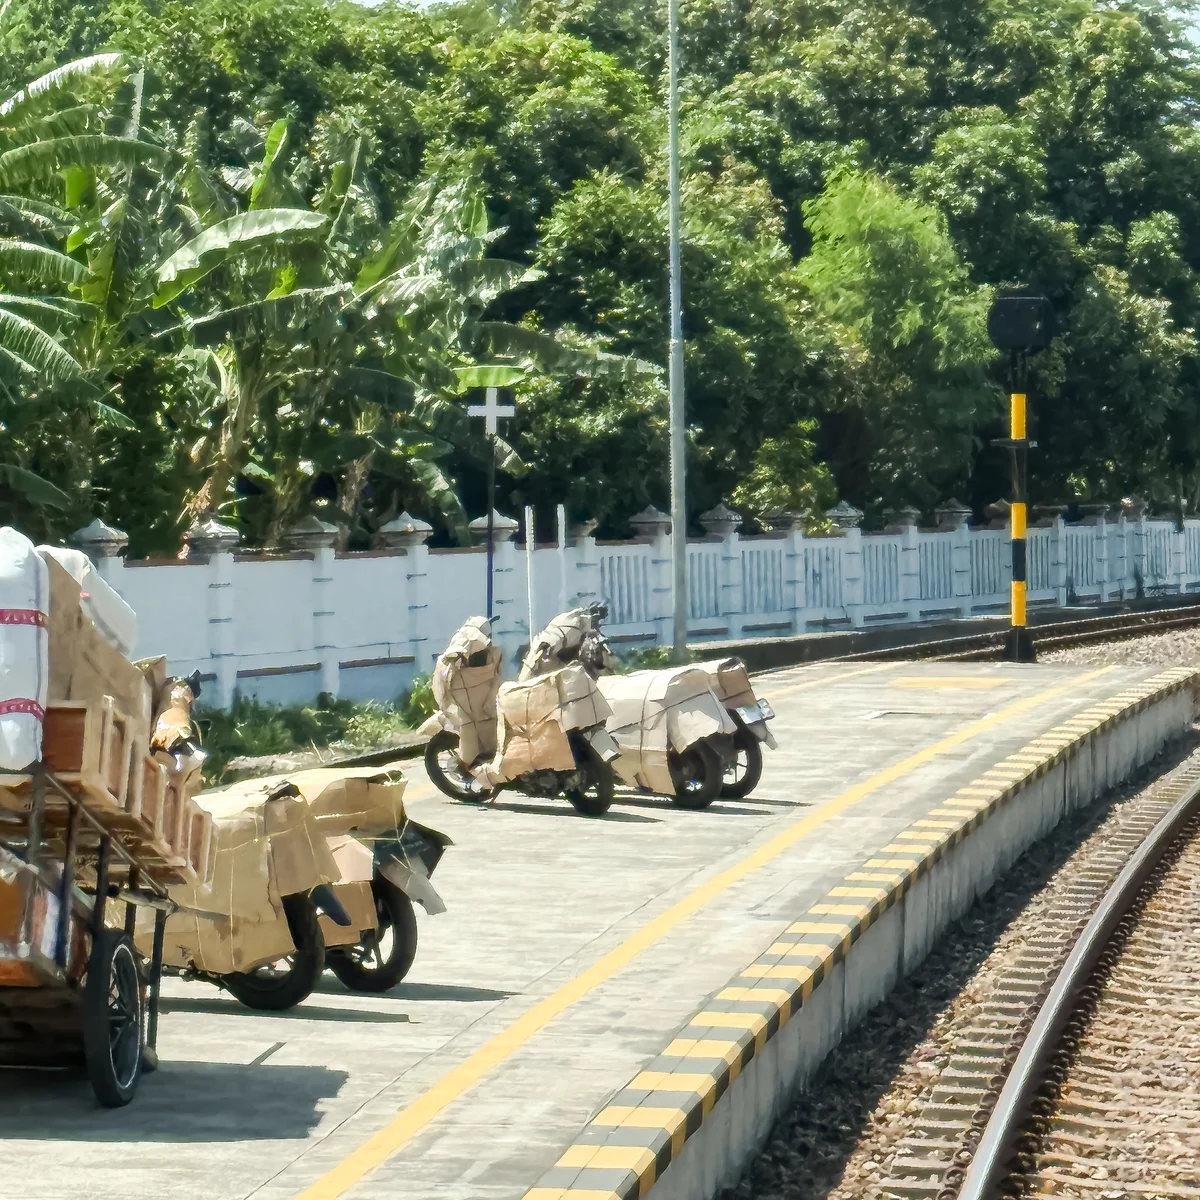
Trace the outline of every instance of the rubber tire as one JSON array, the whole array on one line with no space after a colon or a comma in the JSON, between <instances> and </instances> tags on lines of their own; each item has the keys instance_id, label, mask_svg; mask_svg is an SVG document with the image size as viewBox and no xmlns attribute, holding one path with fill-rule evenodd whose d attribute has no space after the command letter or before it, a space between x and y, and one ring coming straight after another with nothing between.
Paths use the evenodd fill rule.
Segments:
<instances>
[{"instance_id":1,"label":"rubber tire","mask_svg":"<svg viewBox=\"0 0 1200 1200\"><path fill-rule=\"evenodd\" d=\"M144 1046L144 1010L138 958L131 939L122 931L104 930L94 938L88 966L83 998L83 1035L86 1067L89 1080L99 1103L108 1108L124 1107L132 1100L142 1073ZM132 998L136 1007L137 1041L132 1063L126 1065L123 1079L114 1061L110 1036L109 989L114 969L123 973L126 985L132 984Z\"/></svg>"},{"instance_id":2,"label":"rubber tire","mask_svg":"<svg viewBox=\"0 0 1200 1200\"><path fill-rule=\"evenodd\" d=\"M283 906L295 947L292 971L277 977L263 977L254 972L234 973L221 977L221 983L238 1001L250 1008L262 1011L283 1011L298 1005L310 995L317 985L325 966L325 946L315 906L307 895L291 895L283 898Z\"/></svg>"},{"instance_id":3,"label":"rubber tire","mask_svg":"<svg viewBox=\"0 0 1200 1200\"><path fill-rule=\"evenodd\" d=\"M416 954L418 933L414 907L408 896L388 880L376 875L371 884L381 928L385 919L391 924L393 931L393 947L390 957L378 968L366 968L350 954L355 947L335 947L327 951L326 964L349 990L368 993L385 993L403 981L411 968Z\"/></svg>"},{"instance_id":4,"label":"rubber tire","mask_svg":"<svg viewBox=\"0 0 1200 1200\"><path fill-rule=\"evenodd\" d=\"M426 770L431 781L443 794L455 800L479 803L489 798L490 793L475 792L459 786L445 773L437 760L440 753L457 748L460 740L459 735L450 730L444 729L433 735L426 746L424 757Z\"/></svg>"},{"instance_id":5,"label":"rubber tire","mask_svg":"<svg viewBox=\"0 0 1200 1200\"><path fill-rule=\"evenodd\" d=\"M590 745L586 745L587 769L596 784L596 794L575 790L569 791L565 794L579 815L595 818L606 814L614 803L615 777L613 768L600 757Z\"/></svg>"},{"instance_id":6,"label":"rubber tire","mask_svg":"<svg viewBox=\"0 0 1200 1200\"><path fill-rule=\"evenodd\" d=\"M763 767L762 745L758 738L747 729L739 728L734 737L734 746L736 751L746 753L748 759L746 773L741 779L735 782L727 782L723 774L720 794L723 798L736 799L744 798L754 791L760 781Z\"/></svg>"},{"instance_id":7,"label":"rubber tire","mask_svg":"<svg viewBox=\"0 0 1200 1200\"><path fill-rule=\"evenodd\" d=\"M702 778L702 786L694 792L681 792L677 790L672 798L673 803L680 807L692 810L706 809L720 794L723 782L723 769L720 758L714 748L705 742L696 742L681 754L673 752L669 761L673 780L681 773L686 772L686 778L698 777Z\"/></svg>"}]
</instances>

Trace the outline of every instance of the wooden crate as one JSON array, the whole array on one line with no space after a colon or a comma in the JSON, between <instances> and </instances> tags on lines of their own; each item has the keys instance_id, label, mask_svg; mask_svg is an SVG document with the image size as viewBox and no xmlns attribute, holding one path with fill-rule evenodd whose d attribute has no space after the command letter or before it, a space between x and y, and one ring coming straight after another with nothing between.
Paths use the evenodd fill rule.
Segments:
<instances>
[{"instance_id":1,"label":"wooden crate","mask_svg":"<svg viewBox=\"0 0 1200 1200\"><path fill-rule=\"evenodd\" d=\"M187 854L189 865L199 884L211 883L216 851L212 816L208 812L193 801L188 800L190 835Z\"/></svg>"},{"instance_id":2,"label":"wooden crate","mask_svg":"<svg viewBox=\"0 0 1200 1200\"><path fill-rule=\"evenodd\" d=\"M186 862L187 854L187 842L190 837L190 825L188 807L188 799L184 793L182 777L176 772L169 772L168 776L162 835L162 845L170 858Z\"/></svg>"},{"instance_id":3,"label":"wooden crate","mask_svg":"<svg viewBox=\"0 0 1200 1200\"><path fill-rule=\"evenodd\" d=\"M66 786L77 785L102 808L123 811L127 808L131 779L136 782L136 773L130 769L134 760L133 721L116 708L111 697L104 697L102 704L56 703L47 707L43 736L43 761Z\"/></svg>"},{"instance_id":4,"label":"wooden crate","mask_svg":"<svg viewBox=\"0 0 1200 1200\"><path fill-rule=\"evenodd\" d=\"M166 768L149 754L142 753L139 758L136 775L138 783L130 793L127 813L136 825L136 832L150 842L161 842L168 780Z\"/></svg>"}]
</instances>

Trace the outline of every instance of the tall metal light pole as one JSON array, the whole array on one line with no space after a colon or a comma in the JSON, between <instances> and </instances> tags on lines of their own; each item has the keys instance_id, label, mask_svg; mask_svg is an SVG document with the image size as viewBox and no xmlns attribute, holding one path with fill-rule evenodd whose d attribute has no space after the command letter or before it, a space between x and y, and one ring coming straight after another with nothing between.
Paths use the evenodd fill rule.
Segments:
<instances>
[{"instance_id":1,"label":"tall metal light pole","mask_svg":"<svg viewBox=\"0 0 1200 1200\"><path fill-rule=\"evenodd\" d=\"M685 486L686 456L680 241L681 231L679 104L678 86L679 34L678 0L668 0L668 26L669 48L668 71L669 193L669 255L670 269L669 303L670 311L669 378L670 474L673 565L673 643L677 660L684 657L687 640L688 597L686 500Z\"/></svg>"}]
</instances>

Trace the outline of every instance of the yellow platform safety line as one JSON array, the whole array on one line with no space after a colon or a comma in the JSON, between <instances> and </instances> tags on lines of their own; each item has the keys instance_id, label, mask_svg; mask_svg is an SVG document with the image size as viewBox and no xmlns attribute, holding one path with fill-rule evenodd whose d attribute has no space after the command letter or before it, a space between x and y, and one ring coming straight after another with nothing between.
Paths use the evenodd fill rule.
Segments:
<instances>
[{"instance_id":1,"label":"yellow platform safety line","mask_svg":"<svg viewBox=\"0 0 1200 1200\"><path fill-rule=\"evenodd\" d=\"M792 995L791 990L765 987L728 986L718 993L717 999L729 1001L773 1003L782 1006L790 1003ZM655 1072L642 1072L629 1087L639 1087L638 1080ZM666 1078L673 1080L679 1077L671 1074L664 1073ZM699 1076L695 1078L709 1079L709 1076Z\"/></svg>"},{"instance_id":2,"label":"yellow platform safety line","mask_svg":"<svg viewBox=\"0 0 1200 1200\"><path fill-rule=\"evenodd\" d=\"M832 955L832 948L823 943L776 941L764 953L792 959L807 959L821 961Z\"/></svg>"},{"instance_id":3,"label":"yellow platform safety line","mask_svg":"<svg viewBox=\"0 0 1200 1200\"><path fill-rule=\"evenodd\" d=\"M560 1167L581 1168L585 1167L634 1170L638 1174L655 1163L655 1152L645 1147L614 1145L573 1145L561 1156L556 1165Z\"/></svg>"},{"instance_id":4,"label":"yellow platform safety line","mask_svg":"<svg viewBox=\"0 0 1200 1200\"><path fill-rule=\"evenodd\" d=\"M843 898L855 898L868 899L874 901L886 898L890 893L890 888L870 888L840 885L831 888L827 894L832 897Z\"/></svg>"},{"instance_id":5,"label":"yellow platform safety line","mask_svg":"<svg viewBox=\"0 0 1200 1200\"><path fill-rule=\"evenodd\" d=\"M781 855L813 831L876 792L910 774L949 751L1010 720L1115 669L1106 666L1013 702L972 722L879 771L806 814L739 861L689 893L605 955L535 1005L439 1079L375 1133L298 1195L295 1200L337 1200L409 1141L430 1122L559 1016L643 953L713 899ZM881 664L861 671L891 668L896 664ZM849 915L860 915L856 908Z\"/></svg>"}]
</instances>

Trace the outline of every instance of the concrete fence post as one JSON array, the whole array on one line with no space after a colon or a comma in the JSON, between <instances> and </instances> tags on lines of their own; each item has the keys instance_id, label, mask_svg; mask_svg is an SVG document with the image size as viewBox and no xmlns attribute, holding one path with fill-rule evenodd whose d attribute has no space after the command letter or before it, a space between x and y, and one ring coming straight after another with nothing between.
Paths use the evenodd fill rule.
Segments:
<instances>
[{"instance_id":1,"label":"concrete fence post","mask_svg":"<svg viewBox=\"0 0 1200 1200\"><path fill-rule=\"evenodd\" d=\"M1108 523L1106 514L1098 516L1093 531L1094 544L1093 548L1095 576L1099 587L1099 598L1102 603L1108 600L1110 593L1108 539Z\"/></svg>"},{"instance_id":2,"label":"concrete fence post","mask_svg":"<svg viewBox=\"0 0 1200 1200\"><path fill-rule=\"evenodd\" d=\"M521 618L521 581L518 571L519 552L517 544L512 538L513 530L505 530L503 538L497 528L495 547L494 576L494 594L495 618L492 635L503 645L506 659L510 662L519 662L518 651L526 641L525 623Z\"/></svg>"},{"instance_id":3,"label":"concrete fence post","mask_svg":"<svg viewBox=\"0 0 1200 1200\"><path fill-rule=\"evenodd\" d=\"M1182 595L1186 589L1186 536L1185 529L1180 529L1177 523L1173 522L1170 528L1170 536L1169 543L1171 550L1171 559L1169 567L1175 589Z\"/></svg>"},{"instance_id":4,"label":"concrete fence post","mask_svg":"<svg viewBox=\"0 0 1200 1200\"><path fill-rule=\"evenodd\" d=\"M1129 535L1128 522L1122 510L1118 515L1115 525L1116 532L1113 541L1114 554L1110 558L1109 567L1110 575L1116 584L1120 600L1126 600L1129 590L1129 556L1128 539Z\"/></svg>"},{"instance_id":5,"label":"concrete fence post","mask_svg":"<svg viewBox=\"0 0 1200 1200\"><path fill-rule=\"evenodd\" d=\"M732 638L740 637L746 608L743 583L740 541L738 533L742 518L741 514L721 503L699 516L699 522L709 536L721 537L720 564L718 575L718 614L727 621L728 636Z\"/></svg>"},{"instance_id":6,"label":"concrete fence post","mask_svg":"<svg viewBox=\"0 0 1200 1200\"><path fill-rule=\"evenodd\" d=\"M864 624L865 591L865 571L862 532L858 527L846 528L842 536L842 562L843 602L852 626L857 628Z\"/></svg>"},{"instance_id":7,"label":"concrete fence post","mask_svg":"<svg viewBox=\"0 0 1200 1200\"><path fill-rule=\"evenodd\" d=\"M556 613L566 611L568 607L568 559L567 555L568 537L565 506L561 504L556 507L557 552L556 556L557 578L557 596Z\"/></svg>"},{"instance_id":8,"label":"concrete fence post","mask_svg":"<svg viewBox=\"0 0 1200 1200\"><path fill-rule=\"evenodd\" d=\"M970 617L973 606L972 558L972 532L966 521L953 531L952 564L954 583L954 595L960 617Z\"/></svg>"},{"instance_id":9,"label":"concrete fence post","mask_svg":"<svg viewBox=\"0 0 1200 1200\"><path fill-rule=\"evenodd\" d=\"M806 625L804 611L808 604L805 579L805 543L803 517L798 513L795 519L788 524L784 546L784 604L790 615L791 633L805 633Z\"/></svg>"},{"instance_id":10,"label":"concrete fence post","mask_svg":"<svg viewBox=\"0 0 1200 1200\"><path fill-rule=\"evenodd\" d=\"M424 673L432 669L432 657L427 646L430 627L425 618L427 603L425 599L429 568L429 552L425 543L434 531L431 525L406 511L377 530L374 544L383 549L404 551L403 557L397 556L395 561L400 578L396 604L395 641L406 645L413 658L415 673Z\"/></svg>"},{"instance_id":11,"label":"concrete fence post","mask_svg":"<svg viewBox=\"0 0 1200 1200\"><path fill-rule=\"evenodd\" d=\"M921 514L918 509L906 507L885 512L886 525L884 533L898 533L901 537L898 553L898 599L909 619L916 620L920 617L922 595L921 578L919 521Z\"/></svg>"},{"instance_id":12,"label":"concrete fence post","mask_svg":"<svg viewBox=\"0 0 1200 1200\"><path fill-rule=\"evenodd\" d=\"M216 706L227 709L233 702L237 684L234 571L234 551L240 542L240 532L210 517L194 524L185 535L189 555L207 562L207 601L208 651L215 677Z\"/></svg>"},{"instance_id":13,"label":"concrete fence post","mask_svg":"<svg viewBox=\"0 0 1200 1200\"><path fill-rule=\"evenodd\" d=\"M669 516L650 505L629 520L637 542L647 547L649 562L647 575L649 591L647 617L654 623L656 644L671 645L673 637L673 570L671 524Z\"/></svg>"},{"instance_id":14,"label":"concrete fence post","mask_svg":"<svg viewBox=\"0 0 1200 1200\"><path fill-rule=\"evenodd\" d=\"M311 647L320 661L320 691L337 697L340 690L340 657L336 644L336 624L334 576L335 544L338 532L337 527L311 515L294 524L285 534L283 540L286 548L311 554Z\"/></svg>"},{"instance_id":15,"label":"concrete fence post","mask_svg":"<svg viewBox=\"0 0 1200 1200\"><path fill-rule=\"evenodd\" d=\"M826 516L841 532L841 558L842 602L843 608L853 627L862 627L864 620L865 588L865 570L861 528L858 529L864 514L843 500L826 512Z\"/></svg>"},{"instance_id":16,"label":"concrete fence post","mask_svg":"<svg viewBox=\"0 0 1200 1200\"><path fill-rule=\"evenodd\" d=\"M120 573L124 565L121 556L127 549L129 540L126 533L109 525L97 517L87 526L73 533L69 540L89 557L102 579L120 593Z\"/></svg>"}]
</instances>

